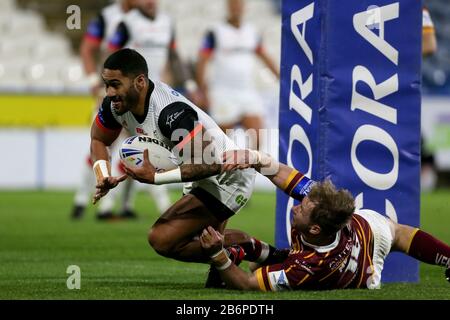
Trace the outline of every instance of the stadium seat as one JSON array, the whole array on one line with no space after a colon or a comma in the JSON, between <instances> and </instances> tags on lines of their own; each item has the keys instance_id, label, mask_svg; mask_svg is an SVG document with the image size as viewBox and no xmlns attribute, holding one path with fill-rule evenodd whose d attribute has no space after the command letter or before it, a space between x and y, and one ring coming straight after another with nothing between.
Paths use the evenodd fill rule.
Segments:
<instances>
[{"instance_id":1,"label":"stadium seat","mask_svg":"<svg viewBox=\"0 0 450 320\"><path fill-rule=\"evenodd\" d=\"M28 83L28 89L32 92L47 92L58 93L64 91L64 84L60 76L60 72L62 67L60 63L38 62L34 62L25 67L25 78Z\"/></svg>"},{"instance_id":2,"label":"stadium seat","mask_svg":"<svg viewBox=\"0 0 450 320\"><path fill-rule=\"evenodd\" d=\"M9 35L22 36L30 32L34 32L33 33L44 30L44 21L42 17L38 14L31 11L16 11L9 14L6 18L6 25L3 26L4 30L3 32L7 32Z\"/></svg>"},{"instance_id":3,"label":"stadium seat","mask_svg":"<svg viewBox=\"0 0 450 320\"><path fill-rule=\"evenodd\" d=\"M68 91L79 94L85 94L89 93L90 88L84 72L83 66L81 60L78 58L71 58L67 60L62 66L60 72L61 79L64 85L65 90Z\"/></svg>"},{"instance_id":4,"label":"stadium seat","mask_svg":"<svg viewBox=\"0 0 450 320\"><path fill-rule=\"evenodd\" d=\"M0 3L0 12L7 12L9 13L16 10L16 5L15 0L1 0Z\"/></svg>"},{"instance_id":5,"label":"stadium seat","mask_svg":"<svg viewBox=\"0 0 450 320\"><path fill-rule=\"evenodd\" d=\"M24 76L24 67L25 61L14 60L16 61L11 61L0 63L0 91L15 92L21 92L27 90L27 82Z\"/></svg>"},{"instance_id":6,"label":"stadium seat","mask_svg":"<svg viewBox=\"0 0 450 320\"><path fill-rule=\"evenodd\" d=\"M71 52L70 45L67 39L59 35L53 34L51 35L47 35L44 37L42 37L33 49L33 56L37 59L43 61L50 61L57 57L70 57Z\"/></svg>"},{"instance_id":7,"label":"stadium seat","mask_svg":"<svg viewBox=\"0 0 450 320\"><path fill-rule=\"evenodd\" d=\"M27 59L30 59L31 53L31 48L33 44L34 39L29 37L25 35L19 37L9 36L2 37L2 41L0 43L0 60L5 61L16 60L27 61Z\"/></svg>"}]
</instances>

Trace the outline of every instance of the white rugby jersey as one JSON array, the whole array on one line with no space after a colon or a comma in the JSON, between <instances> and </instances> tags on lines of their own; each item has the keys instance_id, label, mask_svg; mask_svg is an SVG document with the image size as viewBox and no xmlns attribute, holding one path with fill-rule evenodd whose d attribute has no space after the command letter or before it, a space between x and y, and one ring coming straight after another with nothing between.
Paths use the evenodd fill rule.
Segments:
<instances>
[{"instance_id":1,"label":"white rugby jersey","mask_svg":"<svg viewBox=\"0 0 450 320\"><path fill-rule=\"evenodd\" d=\"M201 49L203 53L212 54L212 70L210 82L211 88L225 88L241 90L252 89L255 87L254 78L255 53L261 49L261 37L253 26L247 23L243 23L238 29L226 21L215 26L206 36Z\"/></svg>"},{"instance_id":2,"label":"white rugby jersey","mask_svg":"<svg viewBox=\"0 0 450 320\"><path fill-rule=\"evenodd\" d=\"M131 11L125 15L122 22L117 28L109 43L110 48L116 50L126 47L134 49L138 52L146 59L148 66L150 79L155 80L159 80L161 76L168 59L169 47L174 45L174 29L171 18L163 13L158 13L153 20L146 16L136 9Z\"/></svg>"},{"instance_id":3,"label":"white rugby jersey","mask_svg":"<svg viewBox=\"0 0 450 320\"><path fill-rule=\"evenodd\" d=\"M105 97L96 119L97 125L104 130L119 130L123 127L127 129L131 135L146 135L153 136L163 142L172 149L180 141L171 141L170 132L177 129L177 124L189 113L194 114L198 121L212 138L212 143L211 145L214 150L215 160L221 162L222 153L225 151L238 149L234 142L230 139L208 115L179 93L167 85L161 82L154 82L154 87L149 98L147 95L146 106L146 114L144 119L137 119L130 111L122 115L118 115L112 106L110 98ZM190 131L194 125L192 119L192 127L188 129Z\"/></svg>"}]
</instances>

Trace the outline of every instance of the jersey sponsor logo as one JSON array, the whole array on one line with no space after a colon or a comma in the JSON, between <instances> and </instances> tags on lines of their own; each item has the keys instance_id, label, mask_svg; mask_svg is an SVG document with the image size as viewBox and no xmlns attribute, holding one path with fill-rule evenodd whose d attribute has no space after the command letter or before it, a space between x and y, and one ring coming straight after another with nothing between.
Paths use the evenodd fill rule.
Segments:
<instances>
[{"instance_id":1,"label":"jersey sponsor logo","mask_svg":"<svg viewBox=\"0 0 450 320\"><path fill-rule=\"evenodd\" d=\"M136 129L136 133L139 134L147 135L147 134L142 128L138 127Z\"/></svg>"},{"instance_id":2,"label":"jersey sponsor logo","mask_svg":"<svg viewBox=\"0 0 450 320\"><path fill-rule=\"evenodd\" d=\"M157 139L145 136L138 136L139 142L143 142L152 143L159 145L164 148L170 151L172 151L171 150L170 146L167 145L163 142Z\"/></svg>"},{"instance_id":3,"label":"jersey sponsor logo","mask_svg":"<svg viewBox=\"0 0 450 320\"><path fill-rule=\"evenodd\" d=\"M348 257L349 257L355 245L354 241L352 239L348 239L347 244L346 242L345 246L342 251L338 254L330 261L329 266L330 269L333 270L340 266L345 265L343 262L344 262L344 260L348 261ZM359 255L359 250L357 253L355 250L355 254L358 253ZM356 235L355 238L356 240Z\"/></svg>"},{"instance_id":4,"label":"jersey sponsor logo","mask_svg":"<svg viewBox=\"0 0 450 320\"><path fill-rule=\"evenodd\" d=\"M171 128L172 128L172 124L175 120L179 118L180 115L184 113L185 110L181 110L183 111L176 112L172 114L169 115L166 120L166 125L167 125Z\"/></svg>"},{"instance_id":5,"label":"jersey sponsor logo","mask_svg":"<svg viewBox=\"0 0 450 320\"><path fill-rule=\"evenodd\" d=\"M248 53L252 53L254 52L254 48L242 47L234 47L230 48L224 48L223 51L226 54L235 54L244 53L244 54Z\"/></svg>"},{"instance_id":6,"label":"jersey sponsor logo","mask_svg":"<svg viewBox=\"0 0 450 320\"><path fill-rule=\"evenodd\" d=\"M134 41L132 44L132 46L137 48L152 49L156 49L161 48L165 49L168 45L165 41L160 41L148 39L141 41Z\"/></svg>"},{"instance_id":7,"label":"jersey sponsor logo","mask_svg":"<svg viewBox=\"0 0 450 320\"><path fill-rule=\"evenodd\" d=\"M312 271L312 267L307 262L303 260L295 259L295 263L301 268L310 274L312 275L316 274Z\"/></svg>"},{"instance_id":8,"label":"jersey sponsor logo","mask_svg":"<svg viewBox=\"0 0 450 320\"><path fill-rule=\"evenodd\" d=\"M450 258L438 253L435 260L437 265L447 266L445 267L449 268L450 266Z\"/></svg>"},{"instance_id":9,"label":"jersey sponsor logo","mask_svg":"<svg viewBox=\"0 0 450 320\"><path fill-rule=\"evenodd\" d=\"M292 289L291 288L287 279L287 278L286 274L284 270L279 270L281 271L277 271L269 272L268 277L270 282L272 286L275 291L288 290Z\"/></svg>"}]
</instances>

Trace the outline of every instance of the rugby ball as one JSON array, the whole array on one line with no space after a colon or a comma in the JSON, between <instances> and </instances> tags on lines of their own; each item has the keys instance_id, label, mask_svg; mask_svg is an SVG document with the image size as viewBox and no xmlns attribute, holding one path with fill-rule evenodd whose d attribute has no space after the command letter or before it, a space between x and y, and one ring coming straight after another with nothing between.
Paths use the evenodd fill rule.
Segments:
<instances>
[{"instance_id":1,"label":"rugby ball","mask_svg":"<svg viewBox=\"0 0 450 320\"><path fill-rule=\"evenodd\" d=\"M171 152L171 148L162 141L154 137L143 135L132 136L123 141L119 149L120 157L128 166L134 167L141 166L144 160L143 153L145 149L148 149L149 161L155 167L157 171L164 170L171 170L177 168L182 162Z\"/></svg>"}]
</instances>

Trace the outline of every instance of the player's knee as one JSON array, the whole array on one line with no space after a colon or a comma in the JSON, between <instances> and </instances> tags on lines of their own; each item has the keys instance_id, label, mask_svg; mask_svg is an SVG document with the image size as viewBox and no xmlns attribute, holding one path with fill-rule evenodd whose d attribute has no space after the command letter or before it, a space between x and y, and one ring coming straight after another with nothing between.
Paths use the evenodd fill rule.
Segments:
<instances>
[{"instance_id":1,"label":"player's knee","mask_svg":"<svg viewBox=\"0 0 450 320\"><path fill-rule=\"evenodd\" d=\"M173 252L172 252L174 247L173 243L167 235L167 232L165 232L159 228L155 227L153 227L149 230L148 237L148 241L151 247L159 254L163 256L168 257L172 256Z\"/></svg>"}]
</instances>

